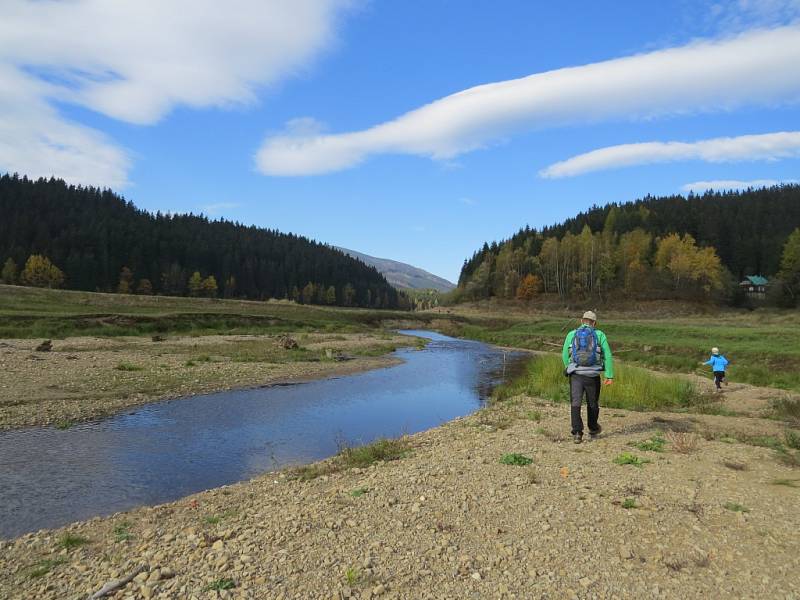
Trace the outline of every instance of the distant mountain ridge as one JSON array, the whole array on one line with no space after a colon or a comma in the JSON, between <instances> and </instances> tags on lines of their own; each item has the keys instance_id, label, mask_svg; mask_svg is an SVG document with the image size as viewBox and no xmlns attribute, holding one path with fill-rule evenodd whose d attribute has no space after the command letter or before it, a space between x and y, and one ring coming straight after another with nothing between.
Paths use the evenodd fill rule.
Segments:
<instances>
[{"instance_id":1,"label":"distant mountain ridge","mask_svg":"<svg viewBox=\"0 0 800 600\"><path fill-rule=\"evenodd\" d=\"M398 288L415 289L433 289L443 293L455 289L455 284L441 277L432 274L420 268L394 260L375 257L341 247L335 247L340 251L360 260L366 264L375 268L383 275L390 284Z\"/></svg>"}]
</instances>

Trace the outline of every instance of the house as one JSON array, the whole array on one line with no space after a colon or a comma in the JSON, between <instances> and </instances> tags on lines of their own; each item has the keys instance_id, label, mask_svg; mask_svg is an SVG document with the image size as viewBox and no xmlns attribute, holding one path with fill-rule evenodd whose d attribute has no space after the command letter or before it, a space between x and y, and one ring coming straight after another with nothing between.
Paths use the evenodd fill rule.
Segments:
<instances>
[{"instance_id":1,"label":"house","mask_svg":"<svg viewBox=\"0 0 800 600\"><path fill-rule=\"evenodd\" d=\"M744 290L745 294L750 298L761 300L765 299L767 290L769 286L769 282L765 277L758 275L753 275L751 276L746 276L744 280L739 283L740 288Z\"/></svg>"}]
</instances>

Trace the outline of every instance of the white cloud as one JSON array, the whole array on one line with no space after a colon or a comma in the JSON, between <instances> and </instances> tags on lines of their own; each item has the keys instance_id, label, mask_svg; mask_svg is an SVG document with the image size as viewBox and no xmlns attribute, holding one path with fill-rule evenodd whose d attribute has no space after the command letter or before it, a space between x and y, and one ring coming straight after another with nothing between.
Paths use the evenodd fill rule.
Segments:
<instances>
[{"instance_id":1,"label":"white cloud","mask_svg":"<svg viewBox=\"0 0 800 600\"><path fill-rule=\"evenodd\" d=\"M797 180L758 179L749 181L735 180L719 180L699 181L685 184L681 188L682 191L687 192L702 193L708 190L739 190L751 188L755 189L765 187L769 187L782 184L792 184L797 183Z\"/></svg>"},{"instance_id":2,"label":"white cloud","mask_svg":"<svg viewBox=\"0 0 800 600\"><path fill-rule=\"evenodd\" d=\"M715 163L764 160L768 161L800 156L800 131L716 138L689 143L683 142L648 142L617 145L598 149L587 153L581 154L551 165L540 171L539 175L545 178L556 178L569 177L595 171L638 165L670 162L686 160L698 160Z\"/></svg>"},{"instance_id":3,"label":"white cloud","mask_svg":"<svg viewBox=\"0 0 800 600\"><path fill-rule=\"evenodd\" d=\"M465 205L469 206L473 206L477 205L477 201L475 199L468 197L463 197L459 199L459 202Z\"/></svg>"},{"instance_id":4,"label":"white cloud","mask_svg":"<svg viewBox=\"0 0 800 600\"><path fill-rule=\"evenodd\" d=\"M724 31L738 31L756 26L772 26L789 23L796 20L800 17L800 0L719 0L702 7L707 11L707 20Z\"/></svg>"},{"instance_id":5,"label":"white cloud","mask_svg":"<svg viewBox=\"0 0 800 600\"><path fill-rule=\"evenodd\" d=\"M222 202L206 205L201 208L203 213L210 216L216 216L226 211L232 210L239 207L241 205L239 203L227 202Z\"/></svg>"},{"instance_id":6,"label":"white cloud","mask_svg":"<svg viewBox=\"0 0 800 600\"><path fill-rule=\"evenodd\" d=\"M697 42L685 46L581 66L540 73L523 78L477 86L446 97L389 121L361 131L327 135L299 135L290 131L266 139L256 156L257 167L267 175L307 175L331 172L355 166L373 154L396 153L420 155L440 159L450 159L460 154L483 147L515 131L608 120L652 118L667 115L727 110L746 105L770 105L798 101L800 94L800 25L766 30L753 31L730 39Z\"/></svg>"},{"instance_id":7,"label":"white cloud","mask_svg":"<svg viewBox=\"0 0 800 600\"><path fill-rule=\"evenodd\" d=\"M226 107L254 103L259 89L298 72L332 40L336 18L352 0L232 0L223 4L212 0L39 0L5 0L0 7L0 168L35 175L54 174L76 182L118 186L125 185L130 161L128 154L95 131L65 119L55 108L54 102L72 103L124 122L147 125L155 123L175 107Z\"/></svg>"}]
</instances>

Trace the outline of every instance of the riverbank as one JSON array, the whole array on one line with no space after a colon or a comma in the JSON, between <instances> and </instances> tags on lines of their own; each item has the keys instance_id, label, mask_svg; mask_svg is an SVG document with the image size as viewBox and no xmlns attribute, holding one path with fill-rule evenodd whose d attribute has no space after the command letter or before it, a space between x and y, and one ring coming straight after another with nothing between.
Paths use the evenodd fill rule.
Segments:
<instances>
[{"instance_id":1,"label":"riverbank","mask_svg":"<svg viewBox=\"0 0 800 600\"><path fill-rule=\"evenodd\" d=\"M602 410L603 438L576 446L568 438L568 408L519 395L468 417L404 439L408 448L403 458L356 469L321 462L309 481L290 471L269 473L254 480L197 494L173 503L96 519L3 542L0 548L0 596L12 598L84 598L107 583L146 567L125 589L124 597L139 598L516 598L792 598L800 584L800 507L800 473L776 449L788 434L783 423L757 418Z\"/></svg>"},{"instance_id":2,"label":"riverbank","mask_svg":"<svg viewBox=\"0 0 800 600\"><path fill-rule=\"evenodd\" d=\"M42 340L16 339L0 340L0 372L4 374L0 387L0 430L36 425L68 427L77 422L99 418L154 401L239 388L301 381L348 374L392 365L398 362L387 355L399 346L416 346L417 340L405 336L377 331L373 333L293 333L289 335L163 335L157 336L69 337L52 341L52 349L46 352L35 350ZM298 345L294 348L287 337Z\"/></svg>"}]
</instances>

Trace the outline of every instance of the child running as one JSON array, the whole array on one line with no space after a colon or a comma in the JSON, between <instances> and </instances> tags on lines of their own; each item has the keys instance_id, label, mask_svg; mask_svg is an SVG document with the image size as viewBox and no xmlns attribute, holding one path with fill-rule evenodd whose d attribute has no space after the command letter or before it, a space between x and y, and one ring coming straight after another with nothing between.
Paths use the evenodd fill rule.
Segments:
<instances>
[{"instance_id":1,"label":"child running","mask_svg":"<svg viewBox=\"0 0 800 600\"><path fill-rule=\"evenodd\" d=\"M714 380L717 392L722 392L721 384L724 380L726 385L725 376L726 367L729 363L728 359L721 355L718 348L714 347L711 351L711 356L708 361L706 361L702 364L711 365L714 376Z\"/></svg>"}]
</instances>

